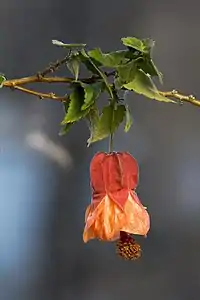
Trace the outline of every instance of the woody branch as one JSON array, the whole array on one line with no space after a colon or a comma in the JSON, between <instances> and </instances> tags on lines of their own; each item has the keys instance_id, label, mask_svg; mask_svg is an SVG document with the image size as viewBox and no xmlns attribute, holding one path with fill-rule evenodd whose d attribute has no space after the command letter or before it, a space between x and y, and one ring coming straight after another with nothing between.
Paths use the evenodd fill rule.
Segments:
<instances>
[{"instance_id":1,"label":"woody branch","mask_svg":"<svg viewBox=\"0 0 200 300\"><path fill-rule=\"evenodd\" d=\"M33 76L25 77L17 79L6 80L1 84L5 87L11 88L13 90L18 90L25 93L33 95L42 99L49 99L62 102L68 100L68 97L66 95L62 96L56 96L54 92L47 93L43 93L30 89L23 87L24 85L32 83L59 83L70 84L75 80L73 78L65 77L51 76L47 77L46 75L55 71L63 64L68 60L68 56L62 60L52 64L42 72L38 72L38 74ZM174 99L178 100L182 104L186 102L200 107L200 100L198 100L192 95L185 95L175 90L170 91L159 91L160 95ZM101 77L94 75L90 77L81 79L79 80L85 83L93 83ZM109 73L105 73L106 77L112 76L116 73L114 71Z\"/></svg>"}]
</instances>

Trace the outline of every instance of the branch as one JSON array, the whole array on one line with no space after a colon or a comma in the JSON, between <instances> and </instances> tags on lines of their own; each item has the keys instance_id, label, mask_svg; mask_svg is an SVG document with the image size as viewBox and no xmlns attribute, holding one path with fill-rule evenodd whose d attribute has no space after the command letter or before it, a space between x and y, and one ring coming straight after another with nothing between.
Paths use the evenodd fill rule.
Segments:
<instances>
[{"instance_id":1,"label":"branch","mask_svg":"<svg viewBox=\"0 0 200 300\"><path fill-rule=\"evenodd\" d=\"M19 90L26 93L39 97L40 99L44 99L45 98L63 102L64 101L68 100L68 97L64 96L56 96L55 93L43 93L35 91L21 87L23 85L33 83L71 83L75 80L73 78L61 77L44 77L39 73L38 75L32 76L16 79L9 80L5 80L2 84L4 87L8 87L12 89L13 90ZM92 83L96 81L100 77L96 76L92 76L92 77L81 79L82 82L87 83Z\"/></svg>"},{"instance_id":2,"label":"branch","mask_svg":"<svg viewBox=\"0 0 200 300\"><path fill-rule=\"evenodd\" d=\"M62 60L58 60L54 63L51 63L50 62L49 67L47 67L44 71L40 72L39 73L40 76L46 76L47 74L55 72L57 70L58 70L59 67L64 64L68 61L70 57L71 51L69 51L68 55L63 58Z\"/></svg>"},{"instance_id":3,"label":"branch","mask_svg":"<svg viewBox=\"0 0 200 300\"><path fill-rule=\"evenodd\" d=\"M28 89L25 88L20 86L14 86L13 88L29 94L39 97L40 99L44 99L45 98L54 100L62 102L65 101L69 100L67 96L62 96L64 97L57 96L53 93L44 93L38 92Z\"/></svg>"},{"instance_id":4,"label":"branch","mask_svg":"<svg viewBox=\"0 0 200 300\"><path fill-rule=\"evenodd\" d=\"M26 84L39 82L39 83L43 82L50 83L70 83L74 80L71 78L53 77L45 78L44 76L48 75L47 74L55 72L61 65L65 64L70 57L71 51L70 51L67 56L65 56L62 60L58 60L54 63L50 63L48 67L41 72L38 72L38 74L34 76L25 77L19 79L7 80L2 83L3 86L11 88L12 90L16 89L21 91L38 97L41 99L51 99L62 102L68 100L68 96L59 97L61 96L56 96L55 93L44 93L38 92L28 89L21 87L21 85L25 85Z\"/></svg>"},{"instance_id":5,"label":"branch","mask_svg":"<svg viewBox=\"0 0 200 300\"><path fill-rule=\"evenodd\" d=\"M6 80L3 82L3 86L13 88L16 86L32 83L70 83L75 80L73 78L57 77L44 77L38 74L38 75L26 77L20 78L18 79Z\"/></svg>"},{"instance_id":6,"label":"branch","mask_svg":"<svg viewBox=\"0 0 200 300\"><path fill-rule=\"evenodd\" d=\"M200 100L198 100L192 95L186 96L188 95L184 95L175 90L171 90L173 91L169 91L165 92L159 91L160 95L165 96L163 97L168 97L178 99L180 102L180 104L183 104L183 102L189 102L189 103L200 107Z\"/></svg>"},{"instance_id":7,"label":"branch","mask_svg":"<svg viewBox=\"0 0 200 300\"><path fill-rule=\"evenodd\" d=\"M21 87L23 85L33 83L71 83L75 80L73 78L59 77L45 77L47 74L55 72L59 67L67 62L70 57L71 52L69 52L68 55L61 60L58 60L54 63L50 63L49 67L47 67L44 71L40 72L39 71L37 75L27 77L19 78L20 79L5 80L2 84L2 86L8 87L12 89L12 90L16 89L21 91L38 97L41 99L51 99L62 102L68 100L68 97L64 96L63 97L59 96L56 96L55 93L44 93L38 92L28 89ZM100 77L96 76L91 76L91 77L83 79L82 78L82 82L87 83L92 83L96 81ZM107 76L111 76L112 74L111 72L110 74L106 74Z\"/></svg>"},{"instance_id":8,"label":"branch","mask_svg":"<svg viewBox=\"0 0 200 300\"><path fill-rule=\"evenodd\" d=\"M41 74L40 72L36 75L22 78L9 80L5 80L2 84L4 87L8 87L12 89L12 90L16 89L29 94L34 95L42 99L47 98L45 99L50 99L63 102L64 101L68 100L68 97L64 96L63 97L59 96L57 96L53 93L44 93L38 92L28 89L21 87L23 85L33 83L66 83L70 84L70 83L74 82L74 78L64 77L56 77L58 76L50 77L44 77L45 74L55 71L54 69L49 70L52 67L48 68L43 72ZM81 81L88 84L93 83L100 79L100 77L95 75L92 76L87 78L83 78L79 80ZM62 62L58 61L54 66L54 68L58 68L66 59L66 58L61 61ZM111 72L105 74L107 77L115 75L113 74L115 73Z\"/></svg>"},{"instance_id":9,"label":"branch","mask_svg":"<svg viewBox=\"0 0 200 300\"><path fill-rule=\"evenodd\" d=\"M74 82L74 78L64 77L52 76L54 77L43 77L46 75L57 70L61 65L67 61L69 57L67 55L64 59L53 64L50 64L50 67L46 68L43 72L38 72L38 74L32 76L9 80L5 80L2 84L3 86L8 87L12 89L16 89L21 91L38 97L41 99L50 99L63 102L69 99L65 96L56 96L55 93L44 93L38 92L28 89L21 87L23 85L33 83L66 83L70 84L70 83ZM171 90L173 91L168 91L164 92L159 90L160 95L167 97L173 98L179 100L180 104L183 104L183 102L187 102L196 106L200 107L200 100L198 100L192 95L187 96L182 94L175 90ZM90 84L95 82L101 78L97 75L90 76L92 77L84 78L80 79L82 82ZM113 71L109 73L104 73L107 77L114 76L116 71Z\"/></svg>"},{"instance_id":10,"label":"branch","mask_svg":"<svg viewBox=\"0 0 200 300\"><path fill-rule=\"evenodd\" d=\"M3 86L12 88L16 86L32 83L70 83L74 82L75 79L74 78L64 77L56 77L58 76L50 77L43 77L40 73L37 75L27 77L19 78L20 79L5 80L2 84ZM84 83L89 83L87 84L93 83L100 79L100 77L98 76L93 75L93 76L86 78L78 79ZM107 77L113 75L113 72L106 74Z\"/></svg>"}]
</instances>

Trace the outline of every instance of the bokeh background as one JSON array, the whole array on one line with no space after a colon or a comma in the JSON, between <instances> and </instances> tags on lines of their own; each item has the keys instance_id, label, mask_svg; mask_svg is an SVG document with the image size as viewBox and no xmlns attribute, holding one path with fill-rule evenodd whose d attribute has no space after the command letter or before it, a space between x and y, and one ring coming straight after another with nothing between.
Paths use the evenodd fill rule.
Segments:
<instances>
[{"instance_id":1,"label":"bokeh background","mask_svg":"<svg viewBox=\"0 0 200 300\"><path fill-rule=\"evenodd\" d=\"M84 123L78 123L66 137L58 136L59 124L63 116L63 110L60 104L53 101L40 101L33 97L3 89L0 93L0 294L0 300L116 300L129 299L178 300L199 299L200 287L200 147L200 109L186 103L182 106L158 103L130 93L127 99L134 115L134 123L129 133L122 135L122 129L116 137L115 150L128 150L135 156L140 165L140 183L138 190L140 198L151 214L152 226L147 239L141 240L143 251L142 260L135 262L126 262L116 257L114 243L106 244L93 241L85 245L82 240L85 207L90 203L89 172L89 163L95 151L107 149L107 142L101 142L88 149L85 144L89 134L87 127ZM176 88L190 94L200 95L199 75L200 61L199 13L200 3L196 0L185 1L145 0L141 1L97 0L56 0L0 0L0 70L9 78L19 77L31 74L43 69L48 63L64 56L63 50L50 44L52 39L59 39L65 42L86 42L90 48L99 46L105 51L121 48L120 38L125 36L150 37L156 40L154 58L159 68L164 74L165 90ZM62 93L64 88L57 87L56 91Z\"/></svg>"}]
</instances>

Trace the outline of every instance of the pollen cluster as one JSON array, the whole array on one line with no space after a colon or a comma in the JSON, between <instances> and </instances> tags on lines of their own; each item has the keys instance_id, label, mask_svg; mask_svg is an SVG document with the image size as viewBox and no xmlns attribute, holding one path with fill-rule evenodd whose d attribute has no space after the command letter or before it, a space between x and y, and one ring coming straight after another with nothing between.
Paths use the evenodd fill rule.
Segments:
<instances>
[{"instance_id":1,"label":"pollen cluster","mask_svg":"<svg viewBox=\"0 0 200 300\"><path fill-rule=\"evenodd\" d=\"M120 234L120 238L117 242L116 247L116 251L118 255L122 257L126 260L135 260L141 257L141 253L142 251L140 245L137 243L136 242L134 238L133 238L128 234L124 232L121 232Z\"/></svg>"}]
</instances>

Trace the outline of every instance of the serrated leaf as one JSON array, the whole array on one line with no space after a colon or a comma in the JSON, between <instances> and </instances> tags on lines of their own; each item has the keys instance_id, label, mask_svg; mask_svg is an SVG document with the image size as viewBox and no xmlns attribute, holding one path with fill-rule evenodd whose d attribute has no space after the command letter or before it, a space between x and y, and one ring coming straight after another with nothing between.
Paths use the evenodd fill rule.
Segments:
<instances>
[{"instance_id":1,"label":"serrated leaf","mask_svg":"<svg viewBox=\"0 0 200 300\"><path fill-rule=\"evenodd\" d=\"M129 131L132 125L133 121L132 115L129 109L128 105L126 105L125 121L125 126L124 131L127 132Z\"/></svg>"},{"instance_id":2,"label":"serrated leaf","mask_svg":"<svg viewBox=\"0 0 200 300\"><path fill-rule=\"evenodd\" d=\"M95 48L95 49L88 51L88 53L89 57L95 60L101 64L99 65L103 65L105 58L104 60L104 55L101 50L100 48Z\"/></svg>"},{"instance_id":3,"label":"serrated leaf","mask_svg":"<svg viewBox=\"0 0 200 300\"><path fill-rule=\"evenodd\" d=\"M81 85L84 89L85 96L84 99L84 103L81 108L82 110L86 109L91 105L94 103L94 91L92 87L92 85L88 84L81 83Z\"/></svg>"},{"instance_id":4,"label":"serrated leaf","mask_svg":"<svg viewBox=\"0 0 200 300\"><path fill-rule=\"evenodd\" d=\"M98 73L105 83L107 89L112 99L113 99L113 93L109 83L106 76L104 74L95 64L91 59L90 61L91 63L97 71Z\"/></svg>"},{"instance_id":5,"label":"serrated leaf","mask_svg":"<svg viewBox=\"0 0 200 300\"><path fill-rule=\"evenodd\" d=\"M88 58L88 62L90 62L90 63L94 68L97 72L98 74L103 80L106 86L107 90L109 93L112 99L113 99L113 93L109 83L106 76L100 69L96 64L90 57L83 48L81 52L82 53L84 57Z\"/></svg>"},{"instance_id":6,"label":"serrated leaf","mask_svg":"<svg viewBox=\"0 0 200 300\"><path fill-rule=\"evenodd\" d=\"M126 46L134 49L143 53L150 53L150 52L153 47L155 42L151 39L145 39L141 40L135 37L126 37L121 39L122 43Z\"/></svg>"},{"instance_id":7,"label":"serrated leaf","mask_svg":"<svg viewBox=\"0 0 200 300\"><path fill-rule=\"evenodd\" d=\"M144 58L137 61L138 68L140 68L147 74L151 75L153 77L157 76L159 80L159 81L162 85L163 81L163 76L162 74L158 69L149 55L145 57L142 57Z\"/></svg>"},{"instance_id":8,"label":"serrated leaf","mask_svg":"<svg viewBox=\"0 0 200 300\"><path fill-rule=\"evenodd\" d=\"M80 65L78 56L73 56L66 64L71 73L75 76L75 81L77 81L78 80Z\"/></svg>"},{"instance_id":9,"label":"serrated leaf","mask_svg":"<svg viewBox=\"0 0 200 300\"><path fill-rule=\"evenodd\" d=\"M130 47L141 52L144 52L144 48L143 50L144 46L142 40L139 39L134 37L124 37L126 38L121 38L122 43L126 46L129 47Z\"/></svg>"},{"instance_id":10,"label":"serrated leaf","mask_svg":"<svg viewBox=\"0 0 200 300\"><path fill-rule=\"evenodd\" d=\"M95 142L99 141L107 137L111 134L115 132L115 131L119 126L121 122L123 122L124 117L125 113L125 107L124 105L120 105L115 108L114 110L112 105L108 106L104 107L101 116L97 119L96 119L94 124L93 125L93 131L91 136L88 141L88 145Z\"/></svg>"},{"instance_id":11,"label":"serrated leaf","mask_svg":"<svg viewBox=\"0 0 200 300\"><path fill-rule=\"evenodd\" d=\"M143 47L143 48L145 51L146 52L151 52L153 48L155 45L155 41L149 38L145 38L147 39L142 39Z\"/></svg>"},{"instance_id":12,"label":"serrated leaf","mask_svg":"<svg viewBox=\"0 0 200 300\"><path fill-rule=\"evenodd\" d=\"M63 121L62 120L61 125L64 125L68 123L72 123L79 120L85 116L88 112L87 110L83 111L81 108L84 102L84 89L78 84L74 84L73 90L69 97L70 99L69 106L66 114Z\"/></svg>"},{"instance_id":13,"label":"serrated leaf","mask_svg":"<svg viewBox=\"0 0 200 300\"><path fill-rule=\"evenodd\" d=\"M89 84L81 83L81 85L84 89L85 95L84 103L81 108L83 110L84 110L88 108L92 105L93 105L96 99L97 99L104 89L105 85L103 82L95 82L97 83Z\"/></svg>"},{"instance_id":14,"label":"serrated leaf","mask_svg":"<svg viewBox=\"0 0 200 300\"><path fill-rule=\"evenodd\" d=\"M90 59L92 59L87 56L83 55L83 53L79 53L79 58L81 62L82 63L83 63L90 72L95 75L99 75L99 73L93 65L92 66ZM98 66L102 65L100 63L99 65L97 61L96 64Z\"/></svg>"},{"instance_id":15,"label":"serrated leaf","mask_svg":"<svg viewBox=\"0 0 200 300\"><path fill-rule=\"evenodd\" d=\"M127 62L128 61L127 57L126 59L127 51L118 51L104 54L99 47L88 52L88 55L96 61L98 62L105 67L108 67L113 68L117 66Z\"/></svg>"},{"instance_id":16,"label":"serrated leaf","mask_svg":"<svg viewBox=\"0 0 200 300\"><path fill-rule=\"evenodd\" d=\"M137 70L137 67L134 61L133 60L123 65L118 66L116 69L118 73L119 81L119 82L124 84L125 83L131 82L134 78Z\"/></svg>"},{"instance_id":17,"label":"serrated leaf","mask_svg":"<svg viewBox=\"0 0 200 300\"><path fill-rule=\"evenodd\" d=\"M86 44L78 43L68 44L64 43L61 41L56 40L52 40L52 42L54 45L64 47L69 49L76 48L83 48L87 45Z\"/></svg>"},{"instance_id":18,"label":"serrated leaf","mask_svg":"<svg viewBox=\"0 0 200 300\"><path fill-rule=\"evenodd\" d=\"M160 101L167 102L176 103L176 102L170 99L159 94L158 90L157 89L150 76L143 71L144 70L138 69L135 77L133 81L127 84L122 85L126 88L126 89L135 91L136 93L141 94L149 98L154 99Z\"/></svg>"},{"instance_id":19,"label":"serrated leaf","mask_svg":"<svg viewBox=\"0 0 200 300\"><path fill-rule=\"evenodd\" d=\"M68 133L71 128L74 124L76 122L71 122L73 123L68 123L62 126L62 128L60 130L59 135L62 136ZM63 107L65 115L68 113L68 112L70 101L65 101L67 102L63 102Z\"/></svg>"},{"instance_id":20,"label":"serrated leaf","mask_svg":"<svg viewBox=\"0 0 200 300\"><path fill-rule=\"evenodd\" d=\"M94 138L93 137L96 125L98 123L99 119L99 113L98 109L96 105L94 105L90 110L86 117L86 119L87 119L89 123L90 135L90 139ZM88 142L88 146L89 148L89 144Z\"/></svg>"},{"instance_id":21,"label":"serrated leaf","mask_svg":"<svg viewBox=\"0 0 200 300\"><path fill-rule=\"evenodd\" d=\"M0 88L4 87L3 86L3 83L6 79L4 75L0 74Z\"/></svg>"},{"instance_id":22,"label":"serrated leaf","mask_svg":"<svg viewBox=\"0 0 200 300\"><path fill-rule=\"evenodd\" d=\"M124 105L118 105L116 109L114 110L112 123L111 124L111 133L114 133L121 123L123 122L125 114L126 109Z\"/></svg>"},{"instance_id":23,"label":"serrated leaf","mask_svg":"<svg viewBox=\"0 0 200 300\"><path fill-rule=\"evenodd\" d=\"M68 123L64 125L61 129L59 133L60 136L66 135L74 124L74 122L72 123Z\"/></svg>"},{"instance_id":24,"label":"serrated leaf","mask_svg":"<svg viewBox=\"0 0 200 300\"><path fill-rule=\"evenodd\" d=\"M96 105L94 105L90 110L87 116L87 118L89 122L91 127L92 127L98 122L99 118L99 113L98 109Z\"/></svg>"}]
</instances>

